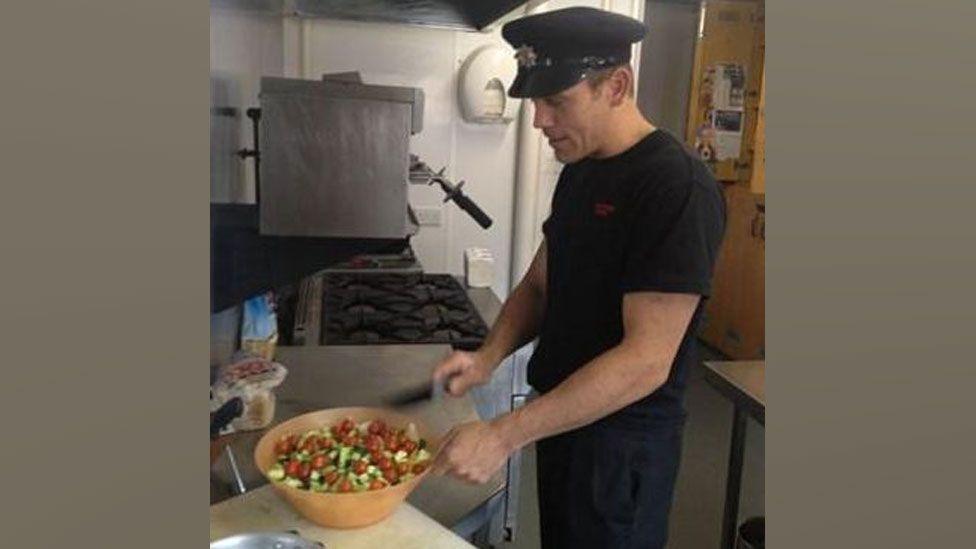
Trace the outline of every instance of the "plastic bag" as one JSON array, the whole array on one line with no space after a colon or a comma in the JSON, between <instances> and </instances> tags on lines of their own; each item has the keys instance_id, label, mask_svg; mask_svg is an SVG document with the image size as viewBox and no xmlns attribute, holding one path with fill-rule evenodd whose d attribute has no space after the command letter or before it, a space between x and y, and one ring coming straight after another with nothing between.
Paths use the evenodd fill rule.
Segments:
<instances>
[{"instance_id":1,"label":"plastic bag","mask_svg":"<svg viewBox=\"0 0 976 549\"><path fill-rule=\"evenodd\" d=\"M235 397L240 397L245 405L243 415L233 420L221 434L234 431L261 429L270 425L274 418L275 398L273 389L283 382L287 374L287 369L281 364L256 356L238 353L236 361L219 369L215 383L211 386L211 411L219 408L222 404Z\"/></svg>"}]
</instances>

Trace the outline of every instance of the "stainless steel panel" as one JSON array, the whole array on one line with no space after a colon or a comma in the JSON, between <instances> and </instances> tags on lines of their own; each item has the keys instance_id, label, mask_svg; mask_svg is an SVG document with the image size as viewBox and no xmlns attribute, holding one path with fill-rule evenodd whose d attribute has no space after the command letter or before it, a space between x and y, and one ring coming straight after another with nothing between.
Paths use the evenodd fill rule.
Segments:
<instances>
[{"instance_id":1,"label":"stainless steel panel","mask_svg":"<svg viewBox=\"0 0 976 549\"><path fill-rule=\"evenodd\" d=\"M506 538L510 540L514 540L517 528L517 520L519 504L519 488L521 480L522 450L519 450L511 455L508 462L506 498L504 520L504 528L506 532ZM523 406L527 400L527 395L512 395L511 408L513 411Z\"/></svg>"},{"instance_id":2,"label":"stainless steel panel","mask_svg":"<svg viewBox=\"0 0 976 549\"><path fill-rule=\"evenodd\" d=\"M412 116L412 104L383 99L336 97L329 93L336 83L306 82L300 91L267 89L266 81L279 79L263 79L261 97L261 172L260 229L262 234L284 236L403 238L416 230L408 220L407 205L408 148Z\"/></svg>"},{"instance_id":3,"label":"stainless steel panel","mask_svg":"<svg viewBox=\"0 0 976 549\"><path fill-rule=\"evenodd\" d=\"M289 0L287 8L299 16L312 17L322 17L363 21L379 21L391 23L401 23L462 30L481 30L526 2L526 0Z\"/></svg>"},{"instance_id":4,"label":"stainless steel panel","mask_svg":"<svg viewBox=\"0 0 976 549\"><path fill-rule=\"evenodd\" d=\"M530 393L532 389L527 380L527 367L535 348L535 341L515 351L511 359L513 363L512 372L512 394L522 395Z\"/></svg>"},{"instance_id":5,"label":"stainless steel panel","mask_svg":"<svg viewBox=\"0 0 976 549\"><path fill-rule=\"evenodd\" d=\"M424 107L424 94L422 89L413 87L373 85L354 81L359 76L355 71L345 73L330 73L324 74L321 81L269 77L261 79L261 94L282 93L304 95L315 98L330 97L352 99L378 100L410 104L411 109L411 133L421 132Z\"/></svg>"}]
</instances>

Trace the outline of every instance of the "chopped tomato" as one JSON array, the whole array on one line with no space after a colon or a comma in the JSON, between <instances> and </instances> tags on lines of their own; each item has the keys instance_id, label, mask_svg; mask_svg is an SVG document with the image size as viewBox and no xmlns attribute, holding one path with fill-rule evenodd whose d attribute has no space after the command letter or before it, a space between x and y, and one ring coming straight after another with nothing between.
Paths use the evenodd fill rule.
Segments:
<instances>
[{"instance_id":1,"label":"chopped tomato","mask_svg":"<svg viewBox=\"0 0 976 549\"><path fill-rule=\"evenodd\" d=\"M375 434L369 434L365 440L364 445L367 450L371 452L381 449L383 442L381 437Z\"/></svg>"},{"instance_id":2,"label":"chopped tomato","mask_svg":"<svg viewBox=\"0 0 976 549\"><path fill-rule=\"evenodd\" d=\"M311 465L313 469L320 470L327 466L329 462L327 456L320 454L315 456L312 460Z\"/></svg>"},{"instance_id":3,"label":"chopped tomato","mask_svg":"<svg viewBox=\"0 0 976 549\"><path fill-rule=\"evenodd\" d=\"M366 461L362 460L357 460L353 465L353 472L358 475L362 475L362 474L366 473L368 465Z\"/></svg>"},{"instance_id":4,"label":"chopped tomato","mask_svg":"<svg viewBox=\"0 0 976 549\"><path fill-rule=\"evenodd\" d=\"M301 466L301 462L297 460L290 460L285 467L285 472L287 476L298 478L300 474Z\"/></svg>"}]
</instances>

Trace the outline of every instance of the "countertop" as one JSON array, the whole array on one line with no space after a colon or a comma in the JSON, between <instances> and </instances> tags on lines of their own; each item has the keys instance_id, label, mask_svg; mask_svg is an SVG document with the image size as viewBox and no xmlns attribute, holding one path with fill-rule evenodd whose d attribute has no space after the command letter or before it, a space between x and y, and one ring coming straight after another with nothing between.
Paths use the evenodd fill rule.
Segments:
<instances>
[{"instance_id":1,"label":"countertop","mask_svg":"<svg viewBox=\"0 0 976 549\"><path fill-rule=\"evenodd\" d=\"M442 526L409 504L403 504L388 518L372 526L351 530L343 530L324 528L306 520L280 499L269 485L210 507L210 541L241 533L266 531L271 532L296 531L304 538L324 543L328 549L372 549L382 547L395 547L399 549L457 549L474 547L462 538Z\"/></svg>"},{"instance_id":2,"label":"countertop","mask_svg":"<svg viewBox=\"0 0 976 549\"><path fill-rule=\"evenodd\" d=\"M279 347L275 359L288 368L288 377L275 391L277 400L274 423L311 411L330 407L383 405L390 397L404 389L416 387L429 382L431 371L438 361L452 351L448 345L366 345L362 346L331 346ZM411 495L408 501L440 524L451 528L504 487L504 475L501 471L485 485L470 485L449 477L429 477ZM418 417L440 435L458 424L479 419L470 395L462 398L447 397L414 405L402 410ZM253 463L253 449L265 430L239 434L231 443L245 486L251 490L268 483ZM226 459L223 455L212 467L212 474L228 483L232 481Z\"/></svg>"},{"instance_id":3,"label":"countertop","mask_svg":"<svg viewBox=\"0 0 976 549\"><path fill-rule=\"evenodd\" d=\"M764 394L765 361L714 361L704 363L705 367L706 380L736 405L742 407L760 423L764 424L765 401Z\"/></svg>"}]
</instances>

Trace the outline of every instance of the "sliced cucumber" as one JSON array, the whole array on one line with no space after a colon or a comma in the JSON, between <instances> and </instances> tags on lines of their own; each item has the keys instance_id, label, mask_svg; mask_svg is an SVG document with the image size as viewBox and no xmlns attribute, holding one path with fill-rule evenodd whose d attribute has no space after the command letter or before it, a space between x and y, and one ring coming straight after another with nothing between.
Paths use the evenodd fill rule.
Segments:
<instances>
[{"instance_id":1,"label":"sliced cucumber","mask_svg":"<svg viewBox=\"0 0 976 549\"><path fill-rule=\"evenodd\" d=\"M276 464L270 468L268 472L268 477L272 480L279 481L285 478L285 472L283 467L279 464Z\"/></svg>"},{"instance_id":2,"label":"sliced cucumber","mask_svg":"<svg viewBox=\"0 0 976 549\"><path fill-rule=\"evenodd\" d=\"M339 450L338 463L338 467L341 469L345 468L348 463L350 459L351 453L351 447L344 446Z\"/></svg>"}]
</instances>

